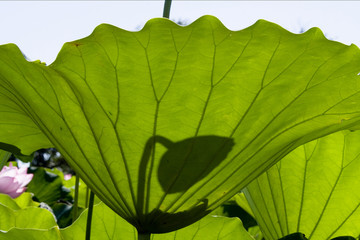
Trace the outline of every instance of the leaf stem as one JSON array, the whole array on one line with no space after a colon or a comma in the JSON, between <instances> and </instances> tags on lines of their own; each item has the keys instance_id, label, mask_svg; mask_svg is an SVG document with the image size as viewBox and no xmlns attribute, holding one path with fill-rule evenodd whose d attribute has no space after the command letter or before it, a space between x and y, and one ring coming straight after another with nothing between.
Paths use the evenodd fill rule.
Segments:
<instances>
[{"instance_id":1,"label":"leaf stem","mask_svg":"<svg viewBox=\"0 0 360 240\"><path fill-rule=\"evenodd\" d=\"M90 191L90 197L88 213L87 219L86 232L85 240L90 240L91 226L92 217L94 201L94 192L92 191Z\"/></svg>"},{"instance_id":2,"label":"leaf stem","mask_svg":"<svg viewBox=\"0 0 360 240\"><path fill-rule=\"evenodd\" d=\"M164 6L163 15L164 18L168 18L169 20L170 12L170 11L172 0L165 0Z\"/></svg>"},{"instance_id":3,"label":"leaf stem","mask_svg":"<svg viewBox=\"0 0 360 240\"><path fill-rule=\"evenodd\" d=\"M85 203L85 207L88 208L89 204L89 188L90 187L86 186L86 192Z\"/></svg>"},{"instance_id":4,"label":"leaf stem","mask_svg":"<svg viewBox=\"0 0 360 240\"><path fill-rule=\"evenodd\" d=\"M151 234L149 233L138 233L138 240L150 240Z\"/></svg>"},{"instance_id":5,"label":"leaf stem","mask_svg":"<svg viewBox=\"0 0 360 240\"><path fill-rule=\"evenodd\" d=\"M76 177L75 180L75 192L73 208L73 220L72 220L73 222L77 219L78 215L78 204L79 188L79 175L77 174L74 176Z\"/></svg>"}]
</instances>

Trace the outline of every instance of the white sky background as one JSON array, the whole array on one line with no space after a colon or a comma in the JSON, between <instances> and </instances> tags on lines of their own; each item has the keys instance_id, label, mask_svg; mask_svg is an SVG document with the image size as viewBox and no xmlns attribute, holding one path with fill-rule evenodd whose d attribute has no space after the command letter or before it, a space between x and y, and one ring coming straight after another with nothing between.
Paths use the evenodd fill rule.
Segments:
<instances>
[{"instance_id":1,"label":"white sky background","mask_svg":"<svg viewBox=\"0 0 360 240\"><path fill-rule=\"evenodd\" d=\"M127 30L137 31L149 19L162 16L164 0L155 1L27 1L0 1L0 44L15 43L30 60L40 60L49 64L55 60L57 54L64 43L88 36L96 26L102 23L108 23ZM190 23L203 15L213 15L219 18L225 26L232 30L238 30L248 27L259 19L263 19L274 22L293 32L299 32L302 28L306 30L312 27L319 27L328 38L347 44L353 43L360 47L360 1L193 1L187 0L183 1L173 0L170 16L172 20L183 20Z\"/></svg>"}]
</instances>

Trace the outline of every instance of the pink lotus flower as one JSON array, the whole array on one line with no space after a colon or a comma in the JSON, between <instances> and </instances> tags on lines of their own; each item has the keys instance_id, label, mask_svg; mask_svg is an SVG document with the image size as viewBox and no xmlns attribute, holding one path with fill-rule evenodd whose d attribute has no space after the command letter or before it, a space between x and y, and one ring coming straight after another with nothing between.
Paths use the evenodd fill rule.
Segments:
<instances>
[{"instance_id":1,"label":"pink lotus flower","mask_svg":"<svg viewBox=\"0 0 360 240\"><path fill-rule=\"evenodd\" d=\"M65 182L66 181L71 179L72 175L70 174L65 174L64 177Z\"/></svg>"},{"instance_id":2,"label":"pink lotus flower","mask_svg":"<svg viewBox=\"0 0 360 240\"><path fill-rule=\"evenodd\" d=\"M0 172L0 193L2 193L7 194L13 198L15 198L19 196L26 190L26 186L32 179L33 178L33 174L27 174L27 168L22 168L18 169L18 168L13 166L11 162L10 161L9 167L5 166L3 168Z\"/></svg>"}]
</instances>

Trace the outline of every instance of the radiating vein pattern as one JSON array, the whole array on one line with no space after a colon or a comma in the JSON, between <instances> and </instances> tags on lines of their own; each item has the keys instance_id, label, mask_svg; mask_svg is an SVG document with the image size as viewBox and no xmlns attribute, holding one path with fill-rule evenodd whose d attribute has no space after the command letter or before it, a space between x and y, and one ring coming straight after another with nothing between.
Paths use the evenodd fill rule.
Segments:
<instances>
[{"instance_id":1,"label":"radiating vein pattern","mask_svg":"<svg viewBox=\"0 0 360 240\"><path fill-rule=\"evenodd\" d=\"M358 177L360 173L360 149L359 144L360 132L341 131L306 144L296 149L269 170L247 186L245 194L248 198L257 220L267 239L277 239L295 232L303 232L308 239L330 239L340 236L350 236L357 237L360 233L360 228L358 224L360 219L360 195L357 190L360 185ZM288 226L285 232L283 226Z\"/></svg>"},{"instance_id":2,"label":"radiating vein pattern","mask_svg":"<svg viewBox=\"0 0 360 240\"><path fill-rule=\"evenodd\" d=\"M164 232L191 224L229 198L299 145L333 132L356 126L360 120L360 87L359 83L360 61L359 48L327 40L317 28L302 34L293 34L272 23L261 20L252 26L240 31L229 31L217 18L205 16L186 27L181 27L166 19L151 19L140 32L129 32L107 24L99 25L89 37L65 44L54 63L48 66L26 61L17 47L13 45L0 46L0 140L1 146L28 153L40 148L54 146L64 155L72 167L105 203L140 230ZM275 205L277 218L287 217L287 207ZM284 224L275 231L277 236L289 231L289 225ZM272 188L271 197L283 194ZM176 221L175 214L183 214Z\"/></svg>"}]
</instances>

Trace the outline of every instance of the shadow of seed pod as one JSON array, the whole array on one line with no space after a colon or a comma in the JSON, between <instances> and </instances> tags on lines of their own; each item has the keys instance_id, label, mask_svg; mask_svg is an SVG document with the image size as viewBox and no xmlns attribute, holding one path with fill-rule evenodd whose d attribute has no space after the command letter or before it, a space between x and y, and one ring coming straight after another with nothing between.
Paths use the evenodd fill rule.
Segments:
<instances>
[{"instance_id":1,"label":"shadow of seed pod","mask_svg":"<svg viewBox=\"0 0 360 240\"><path fill-rule=\"evenodd\" d=\"M233 139L224 137L214 136L202 136L198 137L190 138L177 142L173 143L166 139L161 137L156 137L156 141L162 144L168 149L162 157L158 169L158 179L164 191L168 193L173 193L186 191L186 190L205 177L226 158L234 145Z\"/></svg>"}]
</instances>

